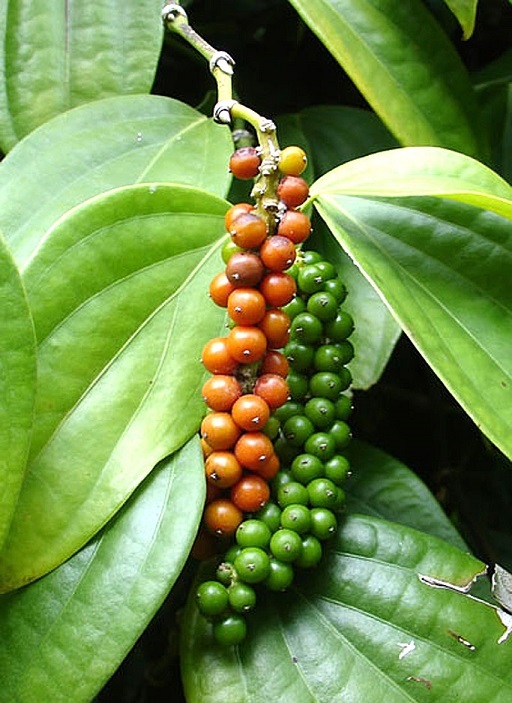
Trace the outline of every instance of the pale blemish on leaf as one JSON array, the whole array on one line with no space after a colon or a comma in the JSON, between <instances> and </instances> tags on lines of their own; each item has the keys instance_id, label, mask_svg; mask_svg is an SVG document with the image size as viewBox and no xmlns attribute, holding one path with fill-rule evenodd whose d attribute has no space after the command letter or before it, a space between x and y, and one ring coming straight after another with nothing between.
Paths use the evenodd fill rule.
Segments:
<instances>
[{"instance_id":1,"label":"pale blemish on leaf","mask_svg":"<svg viewBox=\"0 0 512 703\"><path fill-rule=\"evenodd\" d=\"M402 648L398 656L398 659L401 660L403 659L411 653L416 649L416 645L412 639L409 643L398 643L398 646Z\"/></svg>"},{"instance_id":2,"label":"pale blemish on leaf","mask_svg":"<svg viewBox=\"0 0 512 703\"><path fill-rule=\"evenodd\" d=\"M436 578L436 577L420 574L418 574L418 577L421 582L433 588L441 588L463 593L468 593L471 587L479 577L487 573L487 567L485 566L483 570L477 573L469 580L461 584L454 583Z\"/></svg>"}]
</instances>

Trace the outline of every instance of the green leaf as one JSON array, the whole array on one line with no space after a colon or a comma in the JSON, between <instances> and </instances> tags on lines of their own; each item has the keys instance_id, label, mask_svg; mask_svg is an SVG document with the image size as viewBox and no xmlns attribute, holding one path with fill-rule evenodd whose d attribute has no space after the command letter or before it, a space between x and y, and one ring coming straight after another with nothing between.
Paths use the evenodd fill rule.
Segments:
<instances>
[{"instance_id":1,"label":"green leaf","mask_svg":"<svg viewBox=\"0 0 512 703\"><path fill-rule=\"evenodd\" d=\"M34 0L10 0L1 4L0 39L0 147L5 151L11 149L17 141L43 123L58 114L83 103L114 95L150 92L160 52L162 40L161 2L156 0L97 0L93 3L83 0L65 3L55 0L39 3Z\"/></svg>"},{"instance_id":2,"label":"green leaf","mask_svg":"<svg viewBox=\"0 0 512 703\"><path fill-rule=\"evenodd\" d=\"M3 592L35 579L68 558L106 523L158 461L183 445L197 429L204 410L200 392L204 374L200 359L203 344L221 331L225 314L208 300L208 281L222 267L218 247L212 247L224 232L223 216L228 203L202 191L182 186L147 184L114 190L96 198L71 211L48 232L24 276L33 314L39 348L39 376L34 432L30 461L11 529L0 557L0 587Z\"/></svg>"},{"instance_id":3,"label":"green leaf","mask_svg":"<svg viewBox=\"0 0 512 703\"><path fill-rule=\"evenodd\" d=\"M0 668L2 672L2 700L28 703L35 700L68 703L88 703L114 672L153 616L182 570L199 522L204 498L204 469L198 441L195 439L156 468L119 514L94 541L53 572L23 590L0 597Z\"/></svg>"},{"instance_id":4,"label":"green leaf","mask_svg":"<svg viewBox=\"0 0 512 703\"><path fill-rule=\"evenodd\" d=\"M277 120L280 139L283 144L300 144L310 156L306 178L310 181L320 176L339 164L375 151L396 147L396 142L375 114L361 109L334 106L324 106L305 109L296 114L282 117ZM380 298L319 220L313 224L313 236L306 246L320 251L336 264L337 271L346 284L349 291L346 307L357 322L355 331L351 339L356 347L357 353L350 366L354 388L366 389L377 382L393 350L400 333L400 328Z\"/></svg>"},{"instance_id":5,"label":"green leaf","mask_svg":"<svg viewBox=\"0 0 512 703\"><path fill-rule=\"evenodd\" d=\"M432 16L419 0L404 0L398 3L393 0L289 0L294 7L344 69L379 116L403 145L434 145L448 147L474 156L486 151L479 133L476 102L468 75L456 52Z\"/></svg>"},{"instance_id":6,"label":"green leaf","mask_svg":"<svg viewBox=\"0 0 512 703\"><path fill-rule=\"evenodd\" d=\"M318 198L317 206L331 230L381 293L405 331L434 370L482 431L508 456L512 457L512 359L509 352L512 347L512 298L507 278L512 262L512 242L510 234L510 221L488 212L458 203L431 198L381 200L337 195Z\"/></svg>"},{"instance_id":7,"label":"green leaf","mask_svg":"<svg viewBox=\"0 0 512 703\"><path fill-rule=\"evenodd\" d=\"M311 188L311 197L329 197L336 193L362 196L395 197L432 195L450 199L487 209L512 220L512 187L492 170L476 160L449 150L432 147L409 147L370 155L335 168L314 183Z\"/></svg>"},{"instance_id":8,"label":"green leaf","mask_svg":"<svg viewBox=\"0 0 512 703\"><path fill-rule=\"evenodd\" d=\"M30 444L35 395L36 377L36 361L35 338L32 320L21 278L3 239L0 236L0 327L2 331L0 338L0 540L0 547L3 542L11 521L17 501L25 469Z\"/></svg>"},{"instance_id":9,"label":"green leaf","mask_svg":"<svg viewBox=\"0 0 512 703\"><path fill-rule=\"evenodd\" d=\"M218 126L190 107L175 100L154 96L123 96L103 100L77 108L52 120L23 140L0 164L0 224L19 265L24 267L45 231L70 209L90 198L112 188L142 182L171 182L199 187L220 196L225 196L230 179L226 166L232 146L229 130Z\"/></svg>"},{"instance_id":10,"label":"green leaf","mask_svg":"<svg viewBox=\"0 0 512 703\"><path fill-rule=\"evenodd\" d=\"M437 537L463 550L467 550L467 546L432 494L421 480L401 462L382 451L360 441L353 441L347 449L347 455L350 461L353 473L346 485L349 511L375 516L405 525Z\"/></svg>"},{"instance_id":11,"label":"green leaf","mask_svg":"<svg viewBox=\"0 0 512 703\"><path fill-rule=\"evenodd\" d=\"M446 4L457 18L463 30L463 38L466 40L472 36L474 30L478 0L445 0Z\"/></svg>"},{"instance_id":12,"label":"green leaf","mask_svg":"<svg viewBox=\"0 0 512 703\"><path fill-rule=\"evenodd\" d=\"M346 519L320 567L299 577L288 593L261 598L253 615L248 617L249 638L238 648L227 650L214 645L210 631L191 598L186 613L182 641L182 666L187 702L215 703L228 700L232 703L274 701L300 703L340 701L375 703L436 702L466 700L470 690L472 702L508 703L512 694L512 678L510 666L511 641L499 643L505 629L495 608L457 591L428 585L428 578L452 584L453 589L465 589L483 569L481 562L432 536L373 517L352 515Z\"/></svg>"}]
</instances>

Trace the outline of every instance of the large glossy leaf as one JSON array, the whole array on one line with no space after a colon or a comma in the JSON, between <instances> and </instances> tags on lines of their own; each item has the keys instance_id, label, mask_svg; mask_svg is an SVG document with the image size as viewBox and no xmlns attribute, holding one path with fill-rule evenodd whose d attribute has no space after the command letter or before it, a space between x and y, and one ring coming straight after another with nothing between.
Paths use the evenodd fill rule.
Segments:
<instances>
[{"instance_id":1,"label":"large glossy leaf","mask_svg":"<svg viewBox=\"0 0 512 703\"><path fill-rule=\"evenodd\" d=\"M512 220L512 187L496 173L476 160L449 150L432 147L411 147L374 154L358 159L334 169L315 182L311 189L312 196L328 197L332 194L341 193L350 195L391 197L432 195L451 199L490 210Z\"/></svg>"},{"instance_id":2,"label":"large glossy leaf","mask_svg":"<svg viewBox=\"0 0 512 703\"><path fill-rule=\"evenodd\" d=\"M306 150L310 158L306 178L311 181L338 165L364 155L396 146L396 142L375 114L365 110L336 106L309 107L296 114L285 116L277 120L280 139L283 144L299 144ZM352 340L358 352L350 366L354 388L367 389L379 379L400 334L400 328L378 295L322 224L320 220L314 222L314 234L307 246L322 252L337 268L349 291L346 307L358 322Z\"/></svg>"},{"instance_id":3,"label":"large glossy leaf","mask_svg":"<svg viewBox=\"0 0 512 703\"><path fill-rule=\"evenodd\" d=\"M100 535L67 562L39 581L20 591L0 597L0 668L2 672L1 700L23 702L41 701L87 703L114 672L164 599L182 569L190 548L202 510L204 489L204 470L198 441L194 440L155 469L121 512Z\"/></svg>"},{"instance_id":4,"label":"large glossy leaf","mask_svg":"<svg viewBox=\"0 0 512 703\"><path fill-rule=\"evenodd\" d=\"M0 545L2 544L9 526L16 504L24 472L30 444L35 394L36 370L36 361L35 338L32 320L21 278L3 239L0 236L0 327L2 331L0 338L0 536Z\"/></svg>"},{"instance_id":5,"label":"large glossy leaf","mask_svg":"<svg viewBox=\"0 0 512 703\"><path fill-rule=\"evenodd\" d=\"M467 549L465 543L432 494L425 485L414 473L398 460L382 451L363 442L353 441L347 449L347 454L352 467L352 474L346 485L349 511L371 515L402 524L438 537L463 550Z\"/></svg>"},{"instance_id":6,"label":"large glossy leaf","mask_svg":"<svg viewBox=\"0 0 512 703\"><path fill-rule=\"evenodd\" d=\"M223 650L213 644L210 630L191 599L185 621L182 644L183 673L188 703L214 703L228 700L232 703L255 703L272 700L288 703L328 703L332 701L376 703L383 700L387 703L470 700L474 703L508 703L512 694L512 678L510 666L511 642L504 639L505 628L496 609L458 591L428 586L426 576L463 589L483 570L483 565L474 558L426 534L373 517L352 515L346 519L319 569L303 574L287 593L261 598L253 617L248 617L249 637L239 648Z\"/></svg>"},{"instance_id":7,"label":"large glossy leaf","mask_svg":"<svg viewBox=\"0 0 512 703\"><path fill-rule=\"evenodd\" d=\"M289 0L305 21L339 62L380 117L403 145L435 145L447 147L473 155L481 154L485 149L480 142L476 104L468 76L456 52L431 15L419 0L405 0L399 3L391 0Z\"/></svg>"},{"instance_id":8,"label":"large glossy leaf","mask_svg":"<svg viewBox=\"0 0 512 703\"><path fill-rule=\"evenodd\" d=\"M461 204L435 199L395 199L387 201L337 195L322 197L317 201L319 210L335 235L381 293L407 333L432 367L482 431L508 456L512 456L512 363L510 352L512 341L512 296L506 279L512 263L512 243L510 221L485 211Z\"/></svg>"},{"instance_id":9,"label":"large glossy leaf","mask_svg":"<svg viewBox=\"0 0 512 703\"><path fill-rule=\"evenodd\" d=\"M41 3L31 0L3 0L0 6L0 147L5 151L13 147L18 140L50 118L77 105L108 96L150 92L161 48L162 26L160 17L161 5L160 0L97 0L93 3L83 0L68 2L51 0Z\"/></svg>"},{"instance_id":10,"label":"large glossy leaf","mask_svg":"<svg viewBox=\"0 0 512 703\"><path fill-rule=\"evenodd\" d=\"M220 196L225 196L230 180L226 165L233 145L228 129L218 126L190 107L175 100L154 96L123 96L103 100L77 108L50 121L22 141L0 164L0 224L19 265L23 267L46 230L69 209L106 190L139 182L173 182L202 188Z\"/></svg>"},{"instance_id":11,"label":"large glossy leaf","mask_svg":"<svg viewBox=\"0 0 512 703\"><path fill-rule=\"evenodd\" d=\"M0 582L2 591L27 583L62 562L84 544L115 512L158 461L180 447L196 431L204 409L199 392L204 375L200 360L202 347L209 337L218 335L223 325L223 312L208 300L208 283L222 265L215 243L224 230L225 202L197 189L153 184L122 188L98 197L73 210L50 230L24 275L34 318L39 349L39 379L31 458L11 528L0 561Z\"/></svg>"}]
</instances>

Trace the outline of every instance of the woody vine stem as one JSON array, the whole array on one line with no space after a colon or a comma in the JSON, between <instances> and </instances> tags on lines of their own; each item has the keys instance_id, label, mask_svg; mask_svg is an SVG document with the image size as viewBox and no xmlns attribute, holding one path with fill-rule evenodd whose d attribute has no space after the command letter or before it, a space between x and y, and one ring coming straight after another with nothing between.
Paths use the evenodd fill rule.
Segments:
<instances>
[{"instance_id":1,"label":"woody vine stem","mask_svg":"<svg viewBox=\"0 0 512 703\"><path fill-rule=\"evenodd\" d=\"M213 117L216 122L230 126L234 119L242 119L254 128L262 161L259 176L256 180L251 194L255 201L257 214L267 223L269 234L273 234L276 228L280 207L277 195L277 187L279 182L278 163L280 151L276 136L276 127L273 121L261 116L257 112L233 99L232 88L232 79L235 62L227 52L217 50L205 41L192 27L189 23L187 14L181 6L175 3L166 4L162 11L162 20L167 29L180 36L185 40L209 62L210 70L217 83L217 102L214 108Z\"/></svg>"}]
</instances>

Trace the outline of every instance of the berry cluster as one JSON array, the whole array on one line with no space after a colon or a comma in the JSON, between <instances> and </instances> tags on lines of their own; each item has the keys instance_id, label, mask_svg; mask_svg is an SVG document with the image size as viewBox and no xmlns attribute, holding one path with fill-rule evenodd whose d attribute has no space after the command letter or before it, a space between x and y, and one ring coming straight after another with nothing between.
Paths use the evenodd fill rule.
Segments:
<instances>
[{"instance_id":1,"label":"berry cluster","mask_svg":"<svg viewBox=\"0 0 512 703\"><path fill-rule=\"evenodd\" d=\"M230 239L222 254L227 267L210 282L211 300L228 310L230 330L226 337L211 339L203 349L202 362L211 375L201 391L209 410L200 426L208 490L203 522L207 532L232 542L213 580L202 583L196 592L199 611L213 623L214 639L223 644L236 644L245 637L246 627L244 616L256 603L255 583L274 591L285 590L293 581L294 567L311 568L322 558L321 541L330 537L338 525L335 513L344 503L343 482L350 468L342 452L351 438L346 422L352 406L344 392L352 380L346 365L354 353L348 338L353 326L350 316L339 307L347 294L332 265L314 252L296 253L311 231L309 218L297 209L308 197L308 186L300 176L306 165L305 153L298 147L288 147L280 152L278 166L280 174L276 189L277 206L270 217L246 202L232 206L225 217ZM235 152L230 161L231 172L239 178L256 178L263 168L258 150L248 146Z\"/></svg>"},{"instance_id":2,"label":"berry cluster","mask_svg":"<svg viewBox=\"0 0 512 703\"><path fill-rule=\"evenodd\" d=\"M267 427L271 413L288 401L289 389L286 379L289 369L288 361L280 351L287 343L290 335L290 318L281 308L292 301L296 292L296 281L287 271L296 260L296 245L306 239L311 229L309 218L294 208L304 202L308 195L307 183L297 174L305 168L305 154L300 148L291 147L281 152L279 166L286 174L279 182L277 193L283 204L282 214L275 222L275 233L270 232L269 219L261 216L252 204L237 203L226 213L225 222L230 238L222 253L227 267L210 282L210 297L218 305L227 309L231 327L227 336L211 339L203 348L202 363L213 375L203 386L202 395L210 411L203 420L201 430L210 500L204 513L204 524L210 532L220 536L232 536L243 519L244 513L257 511L270 497L269 483L280 467ZM259 172L261 161L256 149L249 147L236 150L229 163L234 176L253 179ZM290 189L289 178L299 183Z\"/></svg>"}]
</instances>

